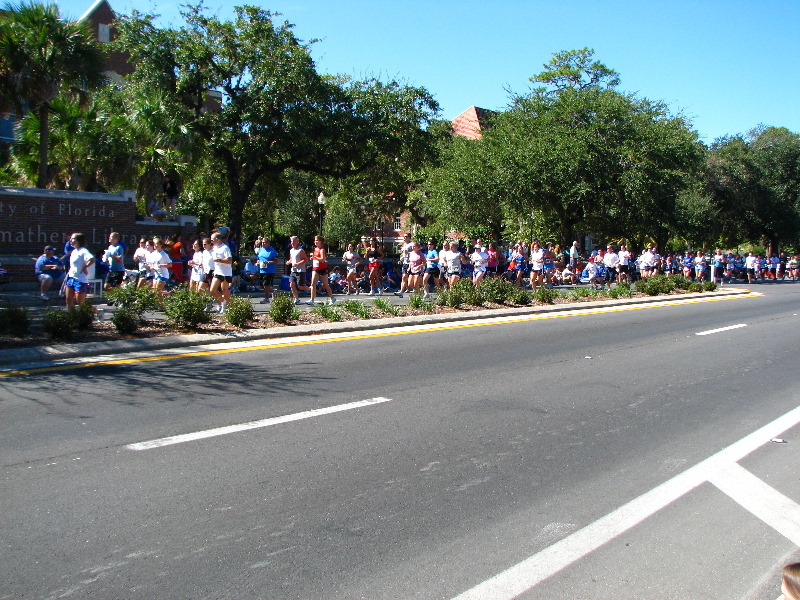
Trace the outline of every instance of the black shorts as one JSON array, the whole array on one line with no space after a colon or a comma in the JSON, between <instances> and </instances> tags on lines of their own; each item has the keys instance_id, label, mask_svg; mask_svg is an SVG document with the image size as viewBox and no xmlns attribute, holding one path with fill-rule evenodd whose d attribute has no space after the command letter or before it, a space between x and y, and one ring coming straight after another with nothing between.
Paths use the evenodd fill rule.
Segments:
<instances>
[{"instance_id":1,"label":"black shorts","mask_svg":"<svg viewBox=\"0 0 800 600\"><path fill-rule=\"evenodd\" d=\"M604 270L604 275L605 281L612 281L615 279L616 275L617 274L615 269L608 267Z\"/></svg>"},{"instance_id":2,"label":"black shorts","mask_svg":"<svg viewBox=\"0 0 800 600\"><path fill-rule=\"evenodd\" d=\"M426 268L424 272L438 278L440 275L440 269L437 267L433 267L431 268Z\"/></svg>"},{"instance_id":3,"label":"black shorts","mask_svg":"<svg viewBox=\"0 0 800 600\"><path fill-rule=\"evenodd\" d=\"M260 273L260 282L263 287L267 287L272 285L275 273Z\"/></svg>"},{"instance_id":4,"label":"black shorts","mask_svg":"<svg viewBox=\"0 0 800 600\"><path fill-rule=\"evenodd\" d=\"M318 268L313 270L313 272L318 274L318 276L324 276L328 274L328 268Z\"/></svg>"},{"instance_id":5,"label":"black shorts","mask_svg":"<svg viewBox=\"0 0 800 600\"><path fill-rule=\"evenodd\" d=\"M214 277L212 278L216 279L230 283L232 282L232 276L227 276L216 274L212 276Z\"/></svg>"},{"instance_id":6,"label":"black shorts","mask_svg":"<svg viewBox=\"0 0 800 600\"><path fill-rule=\"evenodd\" d=\"M125 271L113 271L108 273L107 280L107 285L114 287L121 285L123 278L125 274Z\"/></svg>"},{"instance_id":7,"label":"black shorts","mask_svg":"<svg viewBox=\"0 0 800 600\"><path fill-rule=\"evenodd\" d=\"M296 271L292 270L290 273L290 283L294 283L299 286L306 286L306 271Z\"/></svg>"},{"instance_id":8,"label":"black shorts","mask_svg":"<svg viewBox=\"0 0 800 600\"><path fill-rule=\"evenodd\" d=\"M214 271L212 270L206 274L204 279L205 283L210 284L212 280L214 275Z\"/></svg>"},{"instance_id":9,"label":"black shorts","mask_svg":"<svg viewBox=\"0 0 800 600\"><path fill-rule=\"evenodd\" d=\"M625 274L629 273L629 265L618 265L618 267L617 268L619 273L623 273Z\"/></svg>"},{"instance_id":10,"label":"black shorts","mask_svg":"<svg viewBox=\"0 0 800 600\"><path fill-rule=\"evenodd\" d=\"M403 263L405 264L401 264L401 273L403 274L407 274L408 272L409 264L407 263Z\"/></svg>"}]
</instances>

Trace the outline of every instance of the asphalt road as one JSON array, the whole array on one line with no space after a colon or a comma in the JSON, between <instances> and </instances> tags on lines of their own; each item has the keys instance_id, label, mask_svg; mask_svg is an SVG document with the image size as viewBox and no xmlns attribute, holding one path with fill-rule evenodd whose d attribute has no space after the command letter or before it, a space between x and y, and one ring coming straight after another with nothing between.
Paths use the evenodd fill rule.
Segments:
<instances>
[{"instance_id":1,"label":"asphalt road","mask_svg":"<svg viewBox=\"0 0 800 600\"><path fill-rule=\"evenodd\" d=\"M777 567L799 557L800 447L796 361L800 328L800 284L764 285L765 296L503 323L360 335L241 351L0 377L0 598L229 598L434 599L467 598L777 598ZM298 420L257 423L257 427L145 449L131 449L131 444L296 414ZM307 413L323 407L343 408L329 414ZM372 399L362 407L347 409L349 403ZM772 429L760 429L795 410ZM696 333L737 326L704 336Z\"/></svg>"}]
</instances>

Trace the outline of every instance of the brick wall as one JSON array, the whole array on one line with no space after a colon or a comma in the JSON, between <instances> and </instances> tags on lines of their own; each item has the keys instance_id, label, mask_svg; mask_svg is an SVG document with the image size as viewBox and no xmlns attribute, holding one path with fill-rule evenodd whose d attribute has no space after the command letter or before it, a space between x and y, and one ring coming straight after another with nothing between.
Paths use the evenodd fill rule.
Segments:
<instances>
[{"instance_id":1,"label":"brick wall","mask_svg":"<svg viewBox=\"0 0 800 600\"><path fill-rule=\"evenodd\" d=\"M191 240L197 233L196 218L188 216L179 216L178 221L159 223L149 219L137 219L135 195L129 191L111 194L0 187L0 260L16 281L34 281L33 260L40 255L46 245L52 245L60 251L73 232L85 233L89 250L99 256L107 246L109 232L118 231L129 248L128 261L140 237L167 237L174 233L180 234L184 240Z\"/></svg>"}]
</instances>

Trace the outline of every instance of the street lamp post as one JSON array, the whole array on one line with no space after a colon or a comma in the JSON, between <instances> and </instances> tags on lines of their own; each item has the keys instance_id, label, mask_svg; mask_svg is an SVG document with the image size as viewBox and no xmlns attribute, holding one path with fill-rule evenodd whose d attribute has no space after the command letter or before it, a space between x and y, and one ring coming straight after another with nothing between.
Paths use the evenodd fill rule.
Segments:
<instances>
[{"instance_id":1,"label":"street lamp post","mask_svg":"<svg viewBox=\"0 0 800 600\"><path fill-rule=\"evenodd\" d=\"M319 206L319 217L320 221L319 228L319 235L322 235L323 217L324 207L327 199L323 192L321 192L317 198L317 202Z\"/></svg>"}]
</instances>

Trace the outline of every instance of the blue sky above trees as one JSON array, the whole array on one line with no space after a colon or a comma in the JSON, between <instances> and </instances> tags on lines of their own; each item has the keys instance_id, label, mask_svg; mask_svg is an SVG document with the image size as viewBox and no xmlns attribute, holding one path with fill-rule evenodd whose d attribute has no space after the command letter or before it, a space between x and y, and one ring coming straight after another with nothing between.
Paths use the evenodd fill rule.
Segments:
<instances>
[{"instance_id":1,"label":"blue sky above trees","mask_svg":"<svg viewBox=\"0 0 800 600\"><path fill-rule=\"evenodd\" d=\"M595 49L595 57L620 73L620 89L668 103L672 110L688 115L707 144L721 135L743 133L760 123L785 127L800 133L800 78L796 77L797 25L800 21L800 3L795 0L678 0L673 2L564 0L556 3L524 0L497 0L492 3L473 0L401 0L392 4L365 0L291 0L276 3L248 2L277 12L296 25L296 34L303 39L320 39L311 51L321 72L361 75L373 74L427 87L442 106L442 117L451 119L471 105L500 110L508 104L508 89L521 93L529 87L528 77L538 73L556 51L586 47ZM135 9L162 14L162 23L179 23L178 2L145 3L128 0L109 0L119 14ZM59 0L62 15L77 18L92 4L90 0ZM205 5L224 19L230 17L234 3L210 0Z\"/></svg>"}]
</instances>

